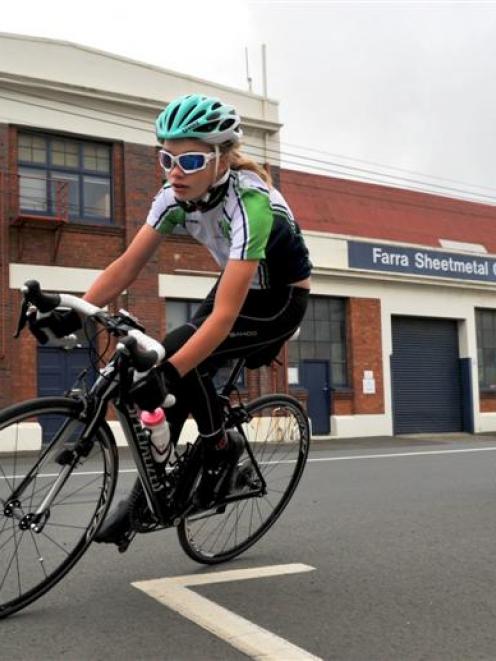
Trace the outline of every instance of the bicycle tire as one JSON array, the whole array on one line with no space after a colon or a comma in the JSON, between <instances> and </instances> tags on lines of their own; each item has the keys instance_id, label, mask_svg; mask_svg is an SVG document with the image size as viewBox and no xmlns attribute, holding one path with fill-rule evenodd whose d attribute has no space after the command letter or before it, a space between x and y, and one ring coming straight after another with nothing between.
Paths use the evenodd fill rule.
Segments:
<instances>
[{"instance_id":1,"label":"bicycle tire","mask_svg":"<svg viewBox=\"0 0 496 661\"><path fill-rule=\"evenodd\" d=\"M272 526L290 501L301 477L308 456L310 437L308 418L303 408L297 400L287 395L266 395L252 401L245 407L252 420L242 425L267 486L267 492L265 496L247 498L228 504L223 513L200 513L184 519L178 526L178 536L181 547L195 561L205 564L215 564L229 560L242 553L259 540ZM239 464L250 461L245 450ZM285 486L281 486L285 470L287 474ZM271 498L279 498L277 503L271 504Z\"/></svg>"},{"instance_id":2,"label":"bicycle tire","mask_svg":"<svg viewBox=\"0 0 496 661\"><path fill-rule=\"evenodd\" d=\"M95 443L87 458L82 459L71 469L67 468L67 477L47 512L42 528L39 532L26 525L27 515L35 513L64 469L61 452L70 453L84 424L78 419L84 405L80 401L65 397L46 397L27 401L0 411L0 619L5 617L27 606L55 586L79 560L90 544L109 508L115 488L118 469L118 458L115 440L107 424L103 422L95 431ZM33 477L19 497L16 505L7 505L9 496L32 470ZM37 434L38 445L41 437L41 450L27 451L25 443L28 434Z\"/></svg>"}]
</instances>

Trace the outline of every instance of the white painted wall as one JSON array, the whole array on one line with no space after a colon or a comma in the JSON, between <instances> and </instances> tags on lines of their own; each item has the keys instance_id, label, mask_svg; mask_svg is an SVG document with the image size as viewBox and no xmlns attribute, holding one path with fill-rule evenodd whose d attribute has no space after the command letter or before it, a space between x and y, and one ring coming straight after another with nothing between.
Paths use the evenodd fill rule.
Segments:
<instances>
[{"instance_id":1,"label":"white painted wall","mask_svg":"<svg viewBox=\"0 0 496 661\"><path fill-rule=\"evenodd\" d=\"M20 289L25 282L29 280L39 280L42 289L59 292L72 293L85 293L101 272L102 270L81 268L50 266L35 264L9 263L9 287L12 289Z\"/></svg>"},{"instance_id":2,"label":"white painted wall","mask_svg":"<svg viewBox=\"0 0 496 661\"><path fill-rule=\"evenodd\" d=\"M70 42L15 34L0 33L0 70L18 78L23 77L49 81L65 86L78 86L99 92L105 96L116 95L131 96L144 101L153 99L167 101L193 90L208 95L218 95L221 91L224 99L238 108L241 113L249 117L277 122L278 105L276 101L239 89L232 88L111 53Z\"/></svg>"}]
</instances>

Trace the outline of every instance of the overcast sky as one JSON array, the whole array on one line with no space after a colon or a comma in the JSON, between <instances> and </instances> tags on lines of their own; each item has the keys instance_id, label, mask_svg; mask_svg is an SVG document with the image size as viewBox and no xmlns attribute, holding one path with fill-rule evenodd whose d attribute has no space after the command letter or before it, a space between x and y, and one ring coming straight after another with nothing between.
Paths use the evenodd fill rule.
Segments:
<instances>
[{"instance_id":1,"label":"overcast sky","mask_svg":"<svg viewBox=\"0 0 496 661\"><path fill-rule=\"evenodd\" d=\"M25 0L21 3L8 3L3 10L0 30L68 40L123 55L230 86L247 89L245 51L247 46L254 92L262 93L261 43L267 46L268 95L280 102L280 118L284 124L282 149L289 167L322 168L322 174L345 173L334 165L340 163L365 170L347 170L358 176L376 178L376 172L393 172L411 180L403 186L426 188L415 181L434 181L446 187L445 194L458 195L447 188L478 192L482 199L496 205L496 2L373 2L298 0L212 0L119 2L106 0L87 0L76 4L61 0ZM415 171L419 174L387 169L375 164Z\"/></svg>"}]
</instances>

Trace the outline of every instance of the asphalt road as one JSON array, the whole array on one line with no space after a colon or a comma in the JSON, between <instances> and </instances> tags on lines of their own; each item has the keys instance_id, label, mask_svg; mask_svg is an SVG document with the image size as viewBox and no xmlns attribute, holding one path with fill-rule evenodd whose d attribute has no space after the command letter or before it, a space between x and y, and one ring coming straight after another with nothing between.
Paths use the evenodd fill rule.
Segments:
<instances>
[{"instance_id":1,"label":"asphalt road","mask_svg":"<svg viewBox=\"0 0 496 661\"><path fill-rule=\"evenodd\" d=\"M248 658L226 642L133 587L132 581L299 563L315 568L308 572L198 586L192 590L321 659L358 660L389 660L496 659L496 436L436 439L370 439L316 444L298 491L282 518L259 543L234 562L211 568L197 565L181 551L174 530L138 537L124 556L112 547L93 545L72 572L47 595L18 614L0 622L0 658L68 660L105 659L235 660ZM124 492L134 477L125 473L118 487Z\"/></svg>"}]
</instances>

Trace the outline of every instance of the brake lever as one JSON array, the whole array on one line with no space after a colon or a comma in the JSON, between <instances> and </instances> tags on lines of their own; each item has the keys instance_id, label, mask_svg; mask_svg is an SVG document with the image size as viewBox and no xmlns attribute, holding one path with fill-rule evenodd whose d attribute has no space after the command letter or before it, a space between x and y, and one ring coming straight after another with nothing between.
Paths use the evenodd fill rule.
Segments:
<instances>
[{"instance_id":1,"label":"brake lever","mask_svg":"<svg viewBox=\"0 0 496 661\"><path fill-rule=\"evenodd\" d=\"M26 299L24 298L22 303L16 332L13 337L17 339L26 325L28 320L28 316L27 313L30 305Z\"/></svg>"}]
</instances>

